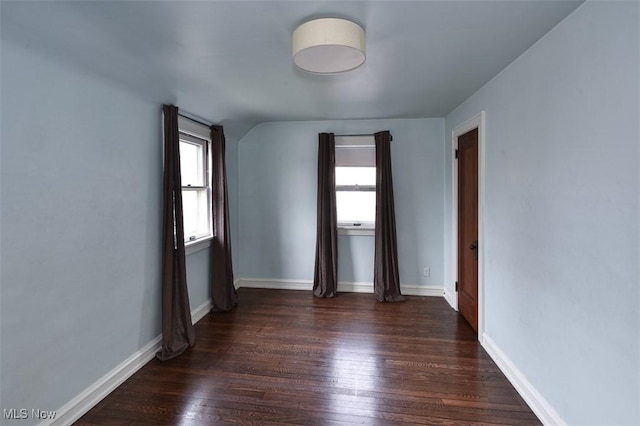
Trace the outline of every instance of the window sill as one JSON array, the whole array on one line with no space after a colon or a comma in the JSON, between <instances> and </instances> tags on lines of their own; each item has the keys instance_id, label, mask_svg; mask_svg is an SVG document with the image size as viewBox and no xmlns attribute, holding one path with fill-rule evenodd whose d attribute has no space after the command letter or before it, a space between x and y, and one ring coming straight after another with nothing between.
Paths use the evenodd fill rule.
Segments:
<instances>
[{"instance_id":1,"label":"window sill","mask_svg":"<svg viewBox=\"0 0 640 426\"><path fill-rule=\"evenodd\" d=\"M375 228L364 227L342 226L338 226L338 235L365 236L375 236Z\"/></svg>"},{"instance_id":2,"label":"window sill","mask_svg":"<svg viewBox=\"0 0 640 426\"><path fill-rule=\"evenodd\" d=\"M185 243L185 255L187 256L203 250L208 249L211 245L212 236L208 238L197 241Z\"/></svg>"}]
</instances>

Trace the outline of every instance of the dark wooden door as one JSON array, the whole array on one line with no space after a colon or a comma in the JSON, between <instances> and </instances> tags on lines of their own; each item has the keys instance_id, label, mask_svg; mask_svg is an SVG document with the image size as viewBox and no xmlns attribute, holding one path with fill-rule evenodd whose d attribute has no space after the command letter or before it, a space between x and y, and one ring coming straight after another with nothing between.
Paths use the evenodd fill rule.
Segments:
<instances>
[{"instance_id":1,"label":"dark wooden door","mask_svg":"<svg viewBox=\"0 0 640 426\"><path fill-rule=\"evenodd\" d=\"M458 137L458 150L457 154L458 162L458 308L460 312L477 333L478 329L478 129L474 129L463 135Z\"/></svg>"}]
</instances>

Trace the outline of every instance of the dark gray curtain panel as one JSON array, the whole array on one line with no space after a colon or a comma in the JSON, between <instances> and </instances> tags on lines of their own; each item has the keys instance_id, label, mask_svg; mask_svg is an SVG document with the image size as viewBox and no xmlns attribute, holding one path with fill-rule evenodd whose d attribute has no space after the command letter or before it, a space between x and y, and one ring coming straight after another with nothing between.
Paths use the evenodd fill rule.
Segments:
<instances>
[{"instance_id":1,"label":"dark gray curtain panel","mask_svg":"<svg viewBox=\"0 0 640 426\"><path fill-rule=\"evenodd\" d=\"M335 297L337 293L337 224L335 178L335 139L333 133L319 133L318 158L317 215L317 237L313 292L314 296L324 298Z\"/></svg>"},{"instance_id":2,"label":"dark gray curtain panel","mask_svg":"<svg viewBox=\"0 0 640 426\"><path fill-rule=\"evenodd\" d=\"M377 300L383 302L397 302L405 300L401 293L400 288L397 247L397 242L393 187L391 160L391 135L389 131L375 132L376 156L376 212L375 235L374 284L374 293Z\"/></svg>"},{"instance_id":3,"label":"dark gray curtain panel","mask_svg":"<svg viewBox=\"0 0 640 426\"><path fill-rule=\"evenodd\" d=\"M181 178L180 165L178 115L178 107L171 105L163 105L164 119L164 157L163 202L162 301L162 349L156 356L161 360L167 360L178 356L195 343L195 336L191 318L186 277Z\"/></svg>"},{"instance_id":4,"label":"dark gray curtain panel","mask_svg":"<svg viewBox=\"0 0 640 426\"><path fill-rule=\"evenodd\" d=\"M214 125L211 129L212 171L212 211L214 227L214 236L212 241L211 258L211 277L212 311L217 312L231 311L238 304L238 298L234 283L228 199L225 153L225 139L223 127Z\"/></svg>"}]
</instances>

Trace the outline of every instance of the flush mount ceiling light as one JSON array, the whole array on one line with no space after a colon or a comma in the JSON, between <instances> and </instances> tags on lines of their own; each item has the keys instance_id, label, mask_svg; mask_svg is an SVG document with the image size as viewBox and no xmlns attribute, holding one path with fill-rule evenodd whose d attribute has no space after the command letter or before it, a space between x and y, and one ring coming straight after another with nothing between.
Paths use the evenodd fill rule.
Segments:
<instances>
[{"instance_id":1,"label":"flush mount ceiling light","mask_svg":"<svg viewBox=\"0 0 640 426\"><path fill-rule=\"evenodd\" d=\"M324 74L333 74L352 70L362 65L365 60L365 32L359 25L344 19L328 18L309 21L301 25L294 31L292 39L292 51L294 63L300 68L311 73Z\"/></svg>"}]
</instances>

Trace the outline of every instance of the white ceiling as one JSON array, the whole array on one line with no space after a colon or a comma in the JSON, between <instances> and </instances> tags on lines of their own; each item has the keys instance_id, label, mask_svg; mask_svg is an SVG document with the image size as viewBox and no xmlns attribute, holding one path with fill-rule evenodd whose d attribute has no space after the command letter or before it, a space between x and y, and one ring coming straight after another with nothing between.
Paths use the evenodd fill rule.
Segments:
<instances>
[{"instance_id":1,"label":"white ceiling","mask_svg":"<svg viewBox=\"0 0 640 426\"><path fill-rule=\"evenodd\" d=\"M578 6L581 1L457 1L268 1L183 1L1 2L2 38L45 52L101 75L153 101L175 103L183 110L224 125L227 132L239 137L256 123L266 121L377 118L443 117L493 77ZM366 30L367 58L364 66L347 74L328 76L312 75L296 69L291 58L291 34L296 27L307 20L321 17L339 17L354 20Z\"/></svg>"}]
</instances>

